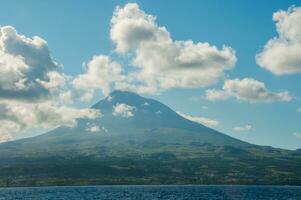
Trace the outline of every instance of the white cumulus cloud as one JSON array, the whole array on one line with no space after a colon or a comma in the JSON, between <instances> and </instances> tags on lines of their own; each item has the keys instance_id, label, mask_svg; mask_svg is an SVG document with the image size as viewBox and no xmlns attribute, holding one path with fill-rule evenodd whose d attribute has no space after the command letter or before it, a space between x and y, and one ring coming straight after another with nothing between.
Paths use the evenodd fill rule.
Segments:
<instances>
[{"instance_id":1,"label":"white cumulus cloud","mask_svg":"<svg viewBox=\"0 0 301 200\"><path fill-rule=\"evenodd\" d=\"M18 34L14 27L10 26L0 27L0 99L13 99L37 101L48 96L54 90L62 86L66 78L63 74L59 72L60 67L53 59L48 48L47 42L41 38L37 36L31 38Z\"/></svg>"},{"instance_id":2,"label":"white cumulus cloud","mask_svg":"<svg viewBox=\"0 0 301 200\"><path fill-rule=\"evenodd\" d=\"M224 76L225 71L232 69L236 62L235 50L228 46L224 46L220 49L205 42L194 42L190 40L183 41L173 40L166 28L157 24L155 16L146 13L135 3L129 3L122 7L117 7L113 14L111 21L110 37L116 45L116 51L118 54L127 55L127 63L123 66L110 58L109 56L101 55L94 56L85 67L85 71L73 79L73 87L80 93L79 98L83 101L88 101L93 98L95 90L101 90L104 95L108 95L110 91L115 89L132 91L140 93L144 93L157 94L164 90L171 88L193 88L204 87L212 84Z\"/></svg>"},{"instance_id":3,"label":"white cumulus cloud","mask_svg":"<svg viewBox=\"0 0 301 200\"><path fill-rule=\"evenodd\" d=\"M0 27L0 125L0 133L1 141L12 140L16 134L35 129L41 130L54 128L62 125L69 126L75 126L78 118L95 118L100 116L100 112L92 109L81 109L64 105L73 103L73 98L72 91L68 90L66 83L72 78L59 71L63 68L52 58L47 42L43 39L37 36L31 38L24 35L19 34L14 27L10 26Z\"/></svg>"},{"instance_id":4,"label":"white cumulus cloud","mask_svg":"<svg viewBox=\"0 0 301 200\"><path fill-rule=\"evenodd\" d=\"M43 39L37 36L31 38L24 35L19 34L14 27L10 26L0 27L0 125L0 140L4 141L13 139L15 135L33 129L47 129L54 128L61 125L70 126L75 126L78 118L95 118L100 116L100 112L92 109L80 109L64 105L73 103L73 96L72 91L68 90L67 83L72 78L60 72L62 68L52 57L47 42Z\"/></svg>"},{"instance_id":5,"label":"white cumulus cloud","mask_svg":"<svg viewBox=\"0 0 301 200\"><path fill-rule=\"evenodd\" d=\"M139 8L138 4L134 3L129 3L122 7L117 7L111 20L111 26L110 35L112 40L116 45L116 52L122 54L129 53L133 55L131 63L134 68L133 72L127 78L135 80L119 85L119 88L129 89L144 93L156 93L169 88L194 88L207 86L215 82L223 76L225 71L231 69L235 65L236 61L235 51L230 47L224 46L220 49L205 42L194 42L190 40L184 41L173 40L170 34L164 26L159 26L156 22L156 17L146 13Z\"/></svg>"},{"instance_id":6,"label":"white cumulus cloud","mask_svg":"<svg viewBox=\"0 0 301 200\"><path fill-rule=\"evenodd\" d=\"M213 89L209 90L206 91L206 95L207 99L212 100L225 100L231 97L233 97L239 100L246 101L253 103L259 103L261 102L266 103L278 101L290 101L292 98L287 91L281 92L272 92L267 89L264 83L259 81L252 78L243 78L245 79L240 79L226 80L223 86L223 90L217 90Z\"/></svg>"},{"instance_id":7,"label":"white cumulus cloud","mask_svg":"<svg viewBox=\"0 0 301 200\"><path fill-rule=\"evenodd\" d=\"M258 65L265 69L270 71L276 75L281 75L297 73L301 73L301 7L290 7L287 11L281 10L273 14L273 19L276 23L278 37L271 38L264 47L263 51L256 55L256 60Z\"/></svg>"}]
</instances>

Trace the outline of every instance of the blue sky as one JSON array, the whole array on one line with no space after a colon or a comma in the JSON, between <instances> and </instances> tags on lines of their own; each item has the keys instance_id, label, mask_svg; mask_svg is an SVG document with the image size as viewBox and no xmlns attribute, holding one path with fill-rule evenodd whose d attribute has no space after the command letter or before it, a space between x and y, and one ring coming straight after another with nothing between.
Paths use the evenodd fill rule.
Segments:
<instances>
[{"instance_id":1,"label":"blue sky","mask_svg":"<svg viewBox=\"0 0 301 200\"><path fill-rule=\"evenodd\" d=\"M231 0L223 4L218 0L202 1L155 1L73 1L69 0L61 1L16 1L2 1L2 7L0 15L0 26L8 25L14 27L18 33L27 37L39 36L47 41L48 46L55 61L63 65L62 73L75 77L83 73L82 62L88 62L96 55L108 55L122 66L130 66L130 56L121 55L115 51L116 43L110 37L110 21L117 5L122 7L131 2L138 4L140 9L146 13L156 17L156 25L166 27L173 40L191 40L195 42L206 42L220 49L225 45L235 49L237 61L232 69L226 70L224 75L215 82L205 87L174 87L162 90L159 95L149 94L144 95L160 100L175 110L190 115L208 118L219 122L214 128L232 136L252 143L292 149L301 148L301 134L299 138L297 133L301 133L301 126L300 120L301 112L296 111L301 107L300 99L301 94L300 73L293 73L281 75L275 75L270 71L259 66L256 62L255 56L259 53L270 39L278 36L275 25L275 21L271 20L274 13L280 10L287 11L292 5L301 6L299 1L247 1L237 1ZM221 90L225 80L241 79L250 78L263 82L268 90L274 93L279 93L287 91L292 98L290 101L256 102L251 102L233 97L226 100L219 100L211 101L206 98L206 90L210 89ZM83 108L91 105L104 96L98 89L95 96L89 101L83 102L76 102L74 107ZM26 130L24 134L20 134L16 137L25 137L30 134ZM251 128L245 128L248 124Z\"/></svg>"}]
</instances>

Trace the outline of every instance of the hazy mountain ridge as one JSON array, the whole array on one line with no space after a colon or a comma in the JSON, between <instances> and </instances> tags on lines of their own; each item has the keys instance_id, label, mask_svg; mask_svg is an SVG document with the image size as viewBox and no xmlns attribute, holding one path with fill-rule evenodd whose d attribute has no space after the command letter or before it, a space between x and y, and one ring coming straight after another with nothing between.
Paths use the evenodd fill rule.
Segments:
<instances>
[{"instance_id":1,"label":"hazy mountain ridge","mask_svg":"<svg viewBox=\"0 0 301 200\"><path fill-rule=\"evenodd\" d=\"M185 119L168 107L156 100L144 98L131 92L115 91L92 107L101 110L103 117L92 120L80 119L75 128L61 127L40 136L6 143L0 145L0 185L26 185L89 184L199 184L204 183L213 184L224 183L239 184L301 184L301 152L254 145L241 141L199 124Z\"/></svg>"}]
</instances>

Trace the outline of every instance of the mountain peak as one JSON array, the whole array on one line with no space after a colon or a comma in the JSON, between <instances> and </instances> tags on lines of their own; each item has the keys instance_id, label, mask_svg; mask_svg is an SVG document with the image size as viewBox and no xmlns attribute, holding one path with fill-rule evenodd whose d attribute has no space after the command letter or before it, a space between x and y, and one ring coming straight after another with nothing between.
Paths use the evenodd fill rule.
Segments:
<instances>
[{"instance_id":1,"label":"mountain peak","mask_svg":"<svg viewBox=\"0 0 301 200\"><path fill-rule=\"evenodd\" d=\"M133 92L122 90L115 90L113 91L108 95L112 97L117 96L139 96L139 95Z\"/></svg>"},{"instance_id":2,"label":"mountain peak","mask_svg":"<svg viewBox=\"0 0 301 200\"><path fill-rule=\"evenodd\" d=\"M110 93L107 97L95 104L92 108L101 110L103 117L98 122L107 129L111 133L121 134L125 132L136 133L144 133L150 130L156 130L155 132L162 133L164 137L166 132L171 131L172 137L176 137L177 135L182 138L182 140L190 139L193 135L203 142L207 142L213 144L222 144L245 145L246 143L232 138L212 129L182 117L166 105L156 100L150 98L146 98L135 93L126 91L117 90ZM128 115L122 115L118 112L124 112ZM126 105L119 105L124 104Z\"/></svg>"},{"instance_id":3,"label":"mountain peak","mask_svg":"<svg viewBox=\"0 0 301 200\"><path fill-rule=\"evenodd\" d=\"M126 91L120 90L116 90L112 92L104 99L112 103L121 103L132 104L141 103L142 100L143 102L145 98L133 92Z\"/></svg>"},{"instance_id":4,"label":"mountain peak","mask_svg":"<svg viewBox=\"0 0 301 200\"><path fill-rule=\"evenodd\" d=\"M126 91L120 90L116 90L110 93L110 94L100 101L93 106L92 108L96 108L100 109L104 107L111 107L117 104L126 104L132 106L139 107L143 104L148 102L149 101L153 101L155 100L148 99L141 96L133 92Z\"/></svg>"}]
</instances>

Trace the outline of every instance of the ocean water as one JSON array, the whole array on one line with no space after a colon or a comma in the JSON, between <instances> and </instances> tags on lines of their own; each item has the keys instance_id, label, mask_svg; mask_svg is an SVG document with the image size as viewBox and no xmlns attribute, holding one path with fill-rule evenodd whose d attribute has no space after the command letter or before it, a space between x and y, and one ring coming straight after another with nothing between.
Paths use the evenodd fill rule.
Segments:
<instances>
[{"instance_id":1,"label":"ocean water","mask_svg":"<svg viewBox=\"0 0 301 200\"><path fill-rule=\"evenodd\" d=\"M52 199L59 200L155 200L159 199L168 200L297 200L301 199L301 187L293 186L86 186L84 187L35 187L13 188L0 188L0 200L48 200Z\"/></svg>"}]
</instances>

